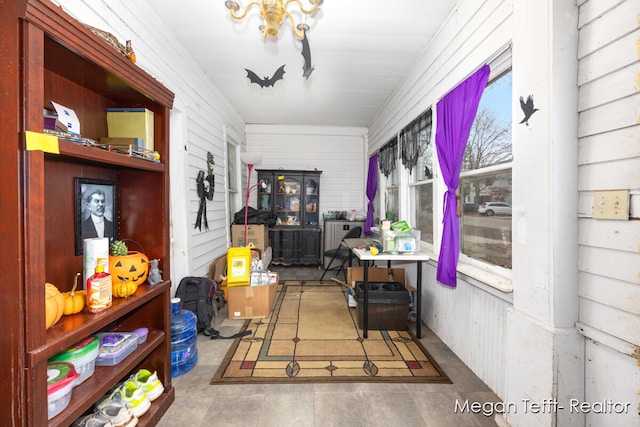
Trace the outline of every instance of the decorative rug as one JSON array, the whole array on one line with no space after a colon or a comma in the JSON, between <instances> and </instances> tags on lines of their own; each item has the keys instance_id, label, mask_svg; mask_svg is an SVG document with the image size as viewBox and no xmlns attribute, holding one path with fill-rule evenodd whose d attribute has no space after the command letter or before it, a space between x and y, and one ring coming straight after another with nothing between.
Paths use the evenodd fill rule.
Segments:
<instances>
[{"instance_id":1,"label":"decorative rug","mask_svg":"<svg viewBox=\"0 0 640 427\"><path fill-rule=\"evenodd\" d=\"M235 340L213 378L210 384L325 382L396 382L451 383L449 378L411 331L369 330L367 339L363 339L363 331L358 327L357 308L348 308L348 294L345 287L332 281L286 281L280 284L275 304L270 318L246 320L242 330L251 330L252 334Z\"/></svg>"}]
</instances>

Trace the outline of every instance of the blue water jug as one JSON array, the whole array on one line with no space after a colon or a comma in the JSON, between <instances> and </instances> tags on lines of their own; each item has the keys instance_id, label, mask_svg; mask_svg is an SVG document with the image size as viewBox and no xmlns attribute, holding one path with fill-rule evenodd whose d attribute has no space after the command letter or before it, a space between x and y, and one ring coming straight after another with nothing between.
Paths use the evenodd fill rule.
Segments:
<instances>
[{"instance_id":1,"label":"blue water jug","mask_svg":"<svg viewBox=\"0 0 640 427\"><path fill-rule=\"evenodd\" d=\"M197 318L195 314L188 310L181 309L181 298L171 298L171 353L172 377L176 377L190 371L197 362L198 355L196 342L197 338Z\"/></svg>"}]
</instances>

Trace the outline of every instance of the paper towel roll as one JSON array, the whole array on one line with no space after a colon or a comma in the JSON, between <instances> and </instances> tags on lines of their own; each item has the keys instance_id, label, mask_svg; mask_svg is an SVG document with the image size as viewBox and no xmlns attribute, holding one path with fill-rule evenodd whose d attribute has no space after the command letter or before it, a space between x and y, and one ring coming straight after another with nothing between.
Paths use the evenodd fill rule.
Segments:
<instances>
[{"instance_id":1,"label":"paper towel roll","mask_svg":"<svg viewBox=\"0 0 640 427\"><path fill-rule=\"evenodd\" d=\"M105 272L109 272L109 238L88 238L84 240L84 258L83 281L83 289L86 289L87 280L94 272L99 259L105 260L102 263Z\"/></svg>"}]
</instances>

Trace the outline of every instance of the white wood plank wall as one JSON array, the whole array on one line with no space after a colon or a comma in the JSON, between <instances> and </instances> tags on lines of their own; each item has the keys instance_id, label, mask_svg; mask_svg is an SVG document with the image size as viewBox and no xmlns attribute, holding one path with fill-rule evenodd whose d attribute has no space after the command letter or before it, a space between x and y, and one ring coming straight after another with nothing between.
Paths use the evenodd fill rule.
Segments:
<instances>
[{"instance_id":1,"label":"white wood plank wall","mask_svg":"<svg viewBox=\"0 0 640 427\"><path fill-rule=\"evenodd\" d=\"M506 396L505 381L507 362L505 358L506 346L507 311L512 305L510 301L498 298L487 292L462 280L458 280L458 286L454 289L439 284L435 279L437 267L428 263L423 276L425 280L423 286L423 320L454 353L499 396Z\"/></svg>"},{"instance_id":2,"label":"white wood plank wall","mask_svg":"<svg viewBox=\"0 0 640 427\"><path fill-rule=\"evenodd\" d=\"M587 336L585 360L585 399L593 401L604 398L625 401L636 393L640 376L635 359L640 357L640 236L640 115L640 3L636 0L615 1L590 0L579 3L579 98L578 102L579 120L579 293L580 301L579 330ZM593 191L629 189L631 197L630 221L592 219ZM597 414L587 414L587 425L603 425L604 419ZM625 378L622 382L613 383L610 378ZM637 423L637 417L629 416L629 423ZM635 414L637 402L633 402L631 409Z\"/></svg>"},{"instance_id":3,"label":"white wood plank wall","mask_svg":"<svg viewBox=\"0 0 640 427\"><path fill-rule=\"evenodd\" d=\"M365 165L366 139L366 128L339 127L246 125L247 151L262 154L262 162L255 168L268 169L321 170L320 209L322 213L332 210L360 210L366 207L365 201L366 171ZM256 198L252 197L249 204L255 207ZM252 183L257 177L253 176Z\"/></svg>"},{"instance_id":4,"label":"white wood plank wall","mask_svg":"<svg viewBox=\"0 0 640 427\"><path fill-rule=\"evenodd\" d=\"M638 269L640 262L640 224L637 220L623 221L592 219L593 191L625 189L630 190L632 200L640 197L640 133L638 106L640 102L639 86L640 66L640 27L639 23L640 5L636 0L610 2L591 0L580 4L579 23L579 71L578 75L579 93L579 181L580 201L579 216L580 322L636 346L640 346L640 280ZM640 212L632 212L631 217L640 218Z\"/></svg>"}]
</instances>

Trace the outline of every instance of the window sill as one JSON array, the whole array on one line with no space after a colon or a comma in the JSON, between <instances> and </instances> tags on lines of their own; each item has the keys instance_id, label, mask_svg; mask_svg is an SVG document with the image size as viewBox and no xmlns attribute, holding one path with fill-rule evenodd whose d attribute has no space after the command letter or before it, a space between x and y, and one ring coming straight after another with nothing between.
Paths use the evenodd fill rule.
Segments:
<instances>
[{"instance_id":1,"label":"window sill","mask_svg":"<svg viewBox=\"0 0 640 427\"><path fill-rule=\"evenodd\" d=\"M457 268L457 276L459 280L462 280L471 285L481 289L499 298L509 302L513 302L513 284L511 279L463 261L459 261ZM428 262L437 267L437 261L438 255L426 249L430 259Z\"/></svg>"}]
</instances>

